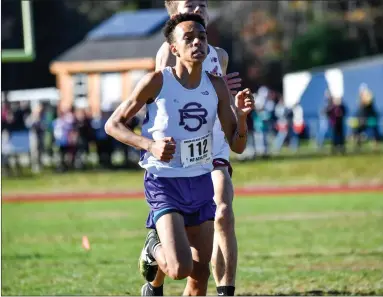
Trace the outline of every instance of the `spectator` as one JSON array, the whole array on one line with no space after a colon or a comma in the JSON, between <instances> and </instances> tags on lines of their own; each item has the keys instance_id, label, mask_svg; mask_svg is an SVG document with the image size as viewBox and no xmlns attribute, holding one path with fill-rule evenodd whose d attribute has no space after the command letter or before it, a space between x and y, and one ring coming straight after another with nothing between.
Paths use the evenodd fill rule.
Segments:
<instances>
[{"instance_id":1,"label":"spectator","mask_svg":"<svg viewBox=\"0 0 383 297\"><path fill-rule=\"evenodd\" d=\"M92 139L92 130L90 121L86 114L86 110L82 108L76 108L74 115L74 129L78 134L76 146L77 145L75 161L76 167L80 168L84 168L86 159L89 153L89 144Z\"/></svg>"},{"instance_id":2,"label":"spectator","mask_svg":"<svg viewBox=\"0 0 383 297\"><path fill-rule=\"evenodd\" d=\"M46 127L44 122L42 118L43 107L41 104L37 104L32 110L32 112L26 119L26 127L30 129L31 158L32 168L32 172L40 172L42 165L42 155L44 151L44 138Z\"/></svg>"},{"instance_id":3,"label":"spectator","mask_svg":"<svg viewBox=\"0 0 383 297\"><path fill-rule=\"evenodd\" d=\"M274 113L275 105L274 96L275 98L276 93L263 86L258 90L258 94L255 98L255 111L251 114L253 121L255 152L259 155L266 157L269 155L268 149L268 134L270 133L272 124L272 118Z\"/></svg>"},{"instance_id":4,"label":"spectator","mask_svg":"<svg viewBox=\"0 0 383 297\"><path fill-rule=\"evenodd\" d=\"M1 147L2 169L2 173L3 175L7 175L10 173L11 169L9 158L11 150L11 146L9 141L10 133L9 134L10 125L12 121L12 116L10 106L8 102L3 100L1 108Z\"/></svg>"},{"instance_id":5,"label":"spectator","mask_svg":"<svg viewBox=\"0 0 383 297\"><path fill-rule=\"evenodd\" d=\"M342 102L342 98L338 97L334 97L331 104L327 107L327 113L333 133L332 134L332 152L334 153L338 152L345 153L345 140L344 121L346 113L346 107Z\"/></svg>"},{"instance_id":6,"label":"spectator","mask_svg":"<svg viewBox=\"0 0 383 297\"><path fill-rule=\"evenodd\" d=\"M25 121L27 117L28 117L30 113L30 109L29 104L28 102L14 102L11 104L12 114L12 120L10 130L13 132L26 130L26 125Z\"/></svg>"},{"instance_id":7,"label":"spectator","mask_svg":"<svg viewBox=\"0 0 383 297\"><path fill-rule=\"evenodd\" d=\"M283 100L282 96L278 101L275 108L275 115L276 119L275 128L277 132L277 134L274 140L273 145L273 151L278 153L281 149L283 145L288 134L288 113L289 111L285 105L283 101Z\"/></svg>"},{"instance_id":8,"label":"spectator","mask_svg":"<svg viewBox=\"0 0 383 297\"><path fill-rule=\"evenodd\" d=\"M49 103L44 103L43 107L42 120L44 124L46 129L44 135L45 147L45 151L52 159L53 157L53 149L55 142L55 140L53 128L53 121L56 119L57 115L56 108L55 108Z\"/></svg>"},{"instance_id":9,"label":"spectator","mask_svg":"<svg viewBox=\"0 0 383 297\"><path fill-rule=\"evenodd\" d=\"M299 147L299 138L304 129L303 110L301 106L297 103L291 108L285 106L282 98L281 97L276 107L277 127L278 132L276 136L274 141L273 148L274 152L280 152L284 143L288 138L290 148L293 152L297 152Z\"/></svg>"},{"instance_id":10,"label":"spectator","mask_svg":"<svg viewBox=\"0 0 383 297\"><path fill-rule=\"evenodd\" d=\"M10 106L8 102L2 102L1 109L1 131L3 132L4 130L8 131L9 130L10 122L10 112L11 114Z\"/></svg>"},{"instance_id":11,"label":"spectator","mask_svg":"<svg viewBox=\"0 0 383 297\"><path fill-rule=\"evenodd\" d=\"M73 167L74 163L75 149L75 135L73 127L74 119L73 115L71 111L59 111L58 118L53 121L53 127L55 142L59 149L60 155L60 163L58 169L60 171L65 171Z\"/></svg>"},{"instance_id":12,"label":"spectator","mask_svg":"<svg viewBox=\"0 0 383 297\"><path fill-rule=\"evenodd\" d=\"M291 136L289 140L290 142L290 148L294 151L292 152L297 152L299 148L299 141L302 134L305 128L304 118L303 114L303 110L302 106L298 103L297 103L293 106L292 111L292 117L293 115L292 122L292 131L293 129Z\"/></svg>"},{"instance_id":13,"label":"spectator","mask_svg":"<svg viewBox=\"0 0 383 297\"><path fill-rule=\"evenodd\" d=\"M362 84L360 87L360 94L359 92L360 100L360 105L356 115L357 121L357 127L355 132L356 138L357 146L360 147L362 142L362 134L371 131L375 142L376 147L380 138L378 127L379 116L374 105L374 101L373 94L366 84Z\"/></svg>"},{"instance_id":14,"label":"spectator","mask_svg":"<svg viewBox=\"0 0 383 297\"><path fill-rule=\"evenodd\" d=\"M99 160L100 165L105 168L110 168L112 165L112 159L111 159L113 147L113 141L111 137L106 133L104 127L109 117L109 113L103 110L100 115L93 118L91 122L91 126L93 129L95 135L95 139L97 148L97 152Z\"/></svg>"},{"instance_id":15,"label":"spectator","mask_svg":"<svg viewBox=\"0 0 383 297\"><path fill-rule=\"evenodd\" d=\"M329 107L332 103L332 98L330 93L329 90L326 90L324 96L324 106L320 109L319 114L319 129L316 141L317 141L317 145L318 149L322 149L325 140L327 135L328 135L331 130L331 126L329 124L329 120L327 112Z\"/></svg>"}]
</instances>

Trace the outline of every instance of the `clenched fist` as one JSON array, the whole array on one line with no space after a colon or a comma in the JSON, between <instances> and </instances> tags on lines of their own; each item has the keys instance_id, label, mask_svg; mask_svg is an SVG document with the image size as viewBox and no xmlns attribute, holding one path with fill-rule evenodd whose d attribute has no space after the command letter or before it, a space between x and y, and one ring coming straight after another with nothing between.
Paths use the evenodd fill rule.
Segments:
<instances>
[{"instance_id":1,"label":"clenched fist","mask_svg":"<svg viewBox=\"0 0 383 297\"><path fill-rule=\"evenodd\" d=\"M175 140L171 137L165 137L165 138L158 140L153 141L149 147L148 150L156 159L164 162L169 163L173 157L174 154L176 149L176 145Z\"/></svg>"}]
</instances>

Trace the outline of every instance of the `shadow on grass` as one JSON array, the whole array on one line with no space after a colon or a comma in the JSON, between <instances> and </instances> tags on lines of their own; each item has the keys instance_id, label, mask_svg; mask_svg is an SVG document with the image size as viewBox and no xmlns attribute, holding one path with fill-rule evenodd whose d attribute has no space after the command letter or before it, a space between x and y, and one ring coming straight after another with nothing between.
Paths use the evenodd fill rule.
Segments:
<instances>
[{"instance_id":1,"label":"shadow on grass","mask_svg":"<svg viewBox=\"0 0 383 297\"><path fill-rule=\"evenodd\" d=\"M309 152L293 154L288 154L274 155L263 157L257 157L250 160L238 161L234 161L240 163L245 163L249 161L262 162L271 162L292 161L296 161L313 160L325 158L353 157L368 156L381 156L383 151L360 151L358 152L348 152L344 154L336 154L316 152Z\"/></svg>"},{"instance_id":2,"label":"shadow on grass","mask_svg":"<svg viewBox=\"0 0 383 297\"><path fill-rule=\"evenodd\" d=\"M2 257L2 261L6 261L23 260L44 259L52 259L57 258L57 257L53 255L36 253L33 253L29 254L22 254L8 255L3 255Z\"/></svg>"},{"instance_id":3,"label":"shadow on grass","mask_svg":"<svg viewBox=\"0 0 383 297\"><path fill-rule=\"evenodd\" d=\"M354 295L363 296L373 296L378 294L378 292L372 291L355 292L339 290L310 290L308 291L299 292L297 291L292 291L288 293L276 293L271 295L263 294L245 293L241 294L237 294L237 296L356 296Z\"/></svg>"},{"instance_id":4,"label":"shadow on grass","mask_svg":"<svg viewBox=\"0 0 383 297\"><path fill-rule=\"evenodd\" d=\"M256 257L259 259L269 259L281 257L298 258L306 258L315 257L313 258L322 257L330 257L339 256L344 257L352 255L369 256L383 256L383 252L377 251L351 251L347 252L341 252L327 253L329 254L323 253L302 253L280 254L263 254L265 255L260 254L255 256ZM247 258L253 258L254 256L255 255L246 255Z\"/></svg>"}]
</instances>

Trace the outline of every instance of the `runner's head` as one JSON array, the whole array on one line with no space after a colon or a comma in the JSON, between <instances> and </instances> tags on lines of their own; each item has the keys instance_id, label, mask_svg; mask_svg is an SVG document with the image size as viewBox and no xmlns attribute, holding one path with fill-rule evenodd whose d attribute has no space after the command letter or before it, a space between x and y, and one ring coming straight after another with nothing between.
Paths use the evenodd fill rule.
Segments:
<instances>
[{"instance_id":1,"label":"runner's head","mask_svg":"<svg viewBox=\"0 0 383 297\"><path fill-rule=\"evenodd\" d=\"M209 20L209 16L207 10L207 0L186 0L182 1L174 0L165 0L165 6L170 16L172 16L176 14L185 13L196 13L201 15L205 22L207 24Z\"/></svg>"},{"instance_id":2,"label":"runner's head","mask_svg":"<svg viewBox=\"0 0 383 297\"><path fill-rule=\"evenodd\" d=\"M185 14L178 14L173 16L166 24L164 28L164 34L168 43L169 43L172 54L184 61L189 62L198 62L202 63L206 57L208 49L206 27L204 21L200 15L192 13L187 13Z\"/></svg>"}]
</instances>

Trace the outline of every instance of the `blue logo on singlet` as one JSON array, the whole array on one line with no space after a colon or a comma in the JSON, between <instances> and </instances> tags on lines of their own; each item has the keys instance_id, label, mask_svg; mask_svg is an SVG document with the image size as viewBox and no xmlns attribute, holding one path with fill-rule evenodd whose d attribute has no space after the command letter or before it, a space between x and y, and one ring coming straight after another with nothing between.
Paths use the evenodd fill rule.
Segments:
<instances>
[{"instance_id":1,"label":"blue logo on singlet","mask_svg":"<svg viewBox=\"0 0 383 297\"><path fill-rule=\"evenodd\" d=\"M202 125L207 123L206 116L207 118L208 112L205 108L203 108L201 104L195 102L191 102L187 104L183 107L183 108L179 110L180 114L180 120L179 125L184 127L185 130L192 132L198 131L202 126ZM184 121L189 119L193 119L195 121L188 121L188 124L184 123L186 122ZM195 125L190 126L191 122L197 124Z\"/></svg>"}]
</instances>

